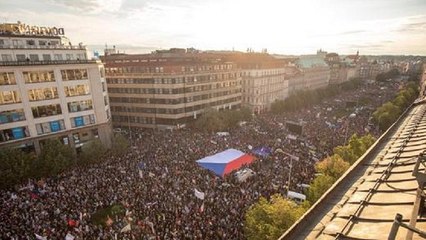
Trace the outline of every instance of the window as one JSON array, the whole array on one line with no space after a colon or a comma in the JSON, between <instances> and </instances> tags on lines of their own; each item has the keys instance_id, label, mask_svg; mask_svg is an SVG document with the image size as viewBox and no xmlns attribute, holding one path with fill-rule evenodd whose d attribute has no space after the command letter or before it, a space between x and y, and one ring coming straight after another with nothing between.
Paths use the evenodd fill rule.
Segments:
<instances>
[{"instance_id":1,"label":"window","mask_svg":"<svg viewBox=\"0 0 426 240\"><path fill-rule=\"evenodd\" d=\"M51 116L55 115L62 114L62 112L60 104L54 104L50 105L46 105L42 106L32 107L32 110L34 118L37 118Z\"/></svg>"},{"instance_id":2,"label":"window","mask_svg":"<svg viewBox=\"0 0 426 240\"><path fill-rule=\"evenodd\" d=\"M95 118L94 114L92 114L88 115L75 117L70 119L72 129L73 128L78 127L95 124Z\"/></svg>"},{"instance_id":3,"label":"window","mask_svg":"<svg viewBox=\"0 0 426 240\"><path fill-rule=\"evenodd\" d=\"M74 59L73 54L66 54L66 60L73 60Z\"/></svg>"},{"instance_id":4,"label":"window","mask_svg":"<svg viewBox=\"0 0 426 240\"><path fill-rule=\"evenodd\" d=\"M51 61L51 55L49 54L43 54L43 61Z\"/></svg>"},{"instance_id":5,"label":"window","mask_svg":"<svg viewBox=\"0 0 426 240\"><path fill-rule=\"evenodd\" d=\"M62 79L65 81L70 80L83 80L88 79L87 69L71 69L67 70L61 70Z\"/></svg>"},{"instance_id":6,"label":"window","mask_svg":"<svg viewBox=\"0 0 426 240\"><path fill-rule=\"evenodd\" d=\"M0 39L0 45L4 45L4 40L2 39Z\"/></svg>"},{"instance_id":7,"label":"window","mask_svg":"<svg viewBox=\"0 0 426 240\"><path fill-rule=\"evenodd\" d=\"M37 124L34 126L36 126L37 134L39 135L46 134L54 132L59 132L57 131L65 130L65 127L64 120L56 120L58 121L54 121Z\"/></svg>"},{"instance_id":8,"label":"window","mask_svg":"<svg viewBox=\"0 0 426 240\"><path fill-rule=\"evenodd\" d=\"M29 100L32 101L36 101L54 99L59 97L58 95L57 88L55 87L48 87L50 88L34 89L28 90Z\"/></svg>"},{"instance_id":9,"label":"window","mask_svg":"<svg viewBox=\"0 0 426 240\"><path fill-rule=\"evenodd\" d=\"M15 46L16 47L21 45L21 41L19 40L15 40L17 39L13 40L12 41L13 46Z\"/></svg>"},{"instance_id":10,"label":"window","mask_svg":"<svg viewBox=\"0 0 426 240\"><path fill-rule=\"evenodd\" d=\"M0 72L0 85L12 85L16 84L15 76L13 72Z\"/></svg>"},{"instance_id":11,"label":"window","mask_svg":"<svg viewBox=\"0 0 426 240\"><path fill-rule=\"evenodd\" d=\"M39 57L38 54L30 54L29 57L31 61L39 61Z\"/></svg>"},{"instance_id":12,"label":"window","mask_svg":"<svg viewBox=\"0 0 426 240\"><path fill-rule=\"evenodd\" d=\"M81 84L83 85L67 86L65 86L64 89L65 93L67 97L75 96L86 95L90 94L90 92L89 85L85 84Z\"/></svg>"},{"instance_id":13,"label":"window","mask_svg":"<svg viewBox=\"0 0 426 240\"><path fill-rule=\"evenodd\" d=\"M77 60L86 60L86 54L77 54Z\"/></svg>"},{"instance_id":14,"label":"window","mask_svg":"<svg viewBox=\"0 0 426 240\"><path fill-rule=\"evenodd\" d=\"M21 101L19 94L17 91L1 91L0 94L0 105L7 104L20 103Z\"/></svg>"},{"instance_id":15,"label":"window","mask_svg":"<svg viewBox=\"0 0 426 240\"><path fill-rule=\"evenodd\" d=\"M47 44L48 43L44 40L39 40L39 46L46 46Z\"/></svg>"},{"instance_id":16,"label":"window","mask_svg":"<svg viewBox=\"0 0 426 240\"><path fill-rule=\"evenodd\" d=\"M55 81L54 71L35 71L33 72L23 72L25 83L32 83L47 82L51 82Z\"/></svg>"},{"instance_id":17,"label":"window","mask_svg":"<svg viewBox=\"0 0 426 240\"><path fill-rule=\"evenodd\" d=\"M102 84L102 89L104 93L106 90L106 86L105 82L100 83Z\"/></svg>"},{"instance_id":18,"label":"window","mask_svg":"<svg viewBox=\"0 0 426 240\"><path fill-rule=\"evenodd\" d=\"M16 54L16 57L17 61L26 61L26 55L24 54Z\"/></svg>"},{"instance_id":19,"label":"window","mask_svg":"<svg viewBox=\"0 0 426 240\"><path fill-rule=\"evenodd\" d=\"M31 46L34 45L35 45L35 41L33 40L26 40L26 44Z\"/></svg>"},{"instance_id":20,"label":"window","mask_svg":"<svg viewBox=\"0 0 426 240\"><path fill-rule=\"evenodd\" d=\"M108 104L108 97L106 96L104 96L104 103L106 107Z\"/></svg>"},{"instance_id":21,"label":"window","mask_svg":"<svg viewBox=\"0 0 426 240\"><path fill-rule=\"evenodd\" d=\"M63 59L63 58L62 54L54 54L54 60L58 61L62 61Z\"/></svg>"},{"instance_id":22,"label":"window","mask_svg":"<svg viewBox=\"0 0 426 240\"><path fill-rule=\"evenodd\" d=\"M23 109L14 109L16 110L4 111L0 112L0 124L8 123L13 122L21 121L25 120L25 115Z\"/></svg>"},{"instance_id":23,"label":"window","mask_svg":"<svg viewBox=\"0 0 426 240\"><path fill-rule=\"evenodd\" d=\"M69 112L76 112L89 110L93 109L92 102L92 100L83 100L85 101L81 101L69 102L68 104L68 108Z\"/></svg>"},{"instance_id":24,"label":"window","mask_svg":"<svg viewBox=\"0 0 426 240\"><path fill-rule=\"evenodd\" d=\"M2 61L12 61L12 55L10 54L1 54Z\"/></svg>"},{"instance_id":25,"label":"window","mask_svg":"<svg viewBox=\"0 0 426 240\"><path fill-rule=\"evenodd\" d=\"M0 142L3 142L15 140L25 138L30 136L29 132L27 127L17 127L15 128L8 129L2 130L0 130Z\"/></svg>"}]
</instances>

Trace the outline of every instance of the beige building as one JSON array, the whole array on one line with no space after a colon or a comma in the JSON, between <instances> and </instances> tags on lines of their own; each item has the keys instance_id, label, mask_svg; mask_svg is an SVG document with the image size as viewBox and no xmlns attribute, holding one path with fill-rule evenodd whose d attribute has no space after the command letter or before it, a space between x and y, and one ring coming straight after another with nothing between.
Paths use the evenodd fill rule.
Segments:
<instances>
[{"instance_id":1,"label":"beige building","mask_svg":"<svg viewBox=\"0 0 426 240\"><path fill-rule=\"evenodd\" d=\"M321 88L325 87L329 85L330 75L330 68L324 60L324 56L320 52L316 55L304 55L300 56L297 62L297 66L298 66L303 76L303 83L304 81L303 89L310 90Z\"/></svg>"},{"instance_id":2,"label":"beige building","mask_svg":"<svg viewBox=\"0 0 426 240\"><path fill-rule=\"evenodd\" d=\"M277 100L284 100L288 95L288 88L289 84L286 78L288 60L282 59L278 59L270 55L265 52L261 53L256 53L252 52L248 53L236 52L224 52L220 54L229 61L235 63L241 72L242 78L242 105L251 109L253 113L258 113L266 111L270 109L272 103Z\"/></svg>"},{"instance_id":3,"label":"beige building","mask_svg":"<svg viewBox=\"0 0 426 240\"><path fill-rule=\"evenodd\" d=\"M125 54L108 54L102 58L105 63L111 107L113 123L116 127L167 128L178 128L189 121L198 118L206 109L213 108L218 110L238 108L241 104L241 74L234 63L228 62L216 54L204 53L188 49L172 49L165 51L158 51L148 54L129 55Z\"/></svg>"},{"instance_id":4,"label":"beige building","mask_svg":"<svg viewBox=\"0 0 426 240\"><path fill-rule=\"evenodd\" d=\"M284 100L288 95L288 81L285 77L286 73L286 69L283 67L279 68L250 69L242 69L243 83L242 85L243 89L243 105L248 106L253 112L257 113L264 112L270 110L271 105L274 101L279 100Z\"/></svg>"},{"instance_id":5,"label":"beige building","mask_svg":"<svg viewBox=\"0 0 426 240\"><path fill-rule=\"evenodd\" d=\"M0 147L17 147L40 152L40 143L49 138L55 138L78 149L86 142L98 137L106 146L110 145L111 130L110 115L107 90L103 66L100 61L88 60L86 48L80 44L74 47L63 35L63 29L34 27L19 23L17 24L0 24Z\"/></svg>"}]
</instances>

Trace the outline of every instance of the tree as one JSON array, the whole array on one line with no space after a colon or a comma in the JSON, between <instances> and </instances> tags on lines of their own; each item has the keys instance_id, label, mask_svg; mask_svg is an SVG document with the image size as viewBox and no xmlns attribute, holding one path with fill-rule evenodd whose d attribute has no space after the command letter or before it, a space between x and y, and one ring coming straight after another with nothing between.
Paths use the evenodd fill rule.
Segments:
<instances>
[{"instance_id":1,"label":"tree","mask_svg":"<svg viewBox=\"0 0 426 240\"><path fill-rule=\"evenodd\" d=\"M387 102L380 107L374 112L372 116L375 123L379 125L380 129L383 131L390 127L396 120L402 112L402 109L397 106L391 102Z\"/></svg>"},{"instance_id":2,"label":"tree","mask_svg":"<svg viewBox=\"0 0 426 240\"><path fill-rule=\"evenodd\" d=\"M331 176L335 179L337 179L346 172L347 169L349 168L350 164L342 159L339 155L335 154L330 157L326 158L323 160L317 163L315 167L317 171L325 175Z\"/></svg>"},{"instance_id":3,"label":"tree","mask_svg":"<svg viewBox=\"0 0 426 240\"><path fill-rule=\"evenodd\" d=\"M349 141L349 144L345 146L339 146L333 149L335 154L340 156L343 160L348 162L352 164L365 153L370 146L374 143L376 139L371 135L369 134L362 137L358 137L356 134L352 135Z\"/></svg>"},{"instance_id":4,"label":"tree","mask_svg":"<svg viewBox=\"0 0 426 240\"><path fill-rule=\"evenodd\" d=\"M112 139L112 146L111 150L113 154L120 155L124 153L128 149L129 145L129 141L123 135L119 134L114 134L113 138Z\"/></svg>"},{"instance_id":5,"label":"tree","mask_svg":"<svg viewBox=\"0 0 426 240\"><path fill-rule=\"evenodd\" d=\"M87 144L83 145L82 150L82 151L79 157L81 162L84 164L89 164L96 163L102 160L102 157L105 153L107 149L103 146L102 142L98 139L96 139Z\"/></svg>"},{"instance_id":6,"label":"tree","mask_svg":"<svg viewBox=\"0 0 426 240\"><path fill-rule=\"evenodd\" d=\"M335 182L335 178L332 177L327 175L321 175L317 177L316 177L313 182L308 189L307 194L307 200L312 204L316 202L333 184Z\"/></svg>"},{"instance_id":7,"label":"tree","mask_svg":"<svg viewBox=\"0 0 426 240\"><path fill-rule=\"evenodd\" d=\"M245 234L248 240L267 239L278 239L280 235L286 231L295 221L301 217L306 210L303 206L299 205L292 201L284 198L280 195L277 194L272 196L270 201L268 201L263 197L260 198L258 202L251 206L247 211L245 215Z\"/></svg>"},{"instance_id":8,"label":"tree","mask_svg":"<svg viewBox=\"0 0 426 240\"><path fill-rule=\"evenodd\" d=\"M35 155L30 153L25 153L19 149L5 148L0 151L0 188L3 189L12 187L17 184L25 180L30 177L31 165L35 159Z\"/></svg>"},{"instance_id":9,"label":"tree","mask_svg":"<svg viewBox=\"0 0 426 240\"><path fill-rule=\"evenodd\" d=\"M56 175L61 172L68 168L74 164L74 151L67 145L62 144L59 140L47 139L42 146L42 150L36 161L34 161L34 167L33 169L37 171L33 173L35 177L47 177Z\"/></svg>"}]
</instances>

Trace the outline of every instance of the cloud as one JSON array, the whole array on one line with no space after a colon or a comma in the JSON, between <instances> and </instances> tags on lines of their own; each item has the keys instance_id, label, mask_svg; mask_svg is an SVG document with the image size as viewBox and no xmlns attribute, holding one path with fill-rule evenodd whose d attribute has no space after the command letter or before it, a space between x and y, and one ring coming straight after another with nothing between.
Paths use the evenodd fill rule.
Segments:
<instances>
[{"instance_id":1,"label":"cloud","mask_svg":"<svg viewBox=\"0 0 426 240\"><path fill-rule=\"evenodd\" d=\"M70 9L73 10L79 11L80 14L96 14L102 12L116 12L120 10L122 5L122 0L71 0L73 1L65 0L45 0L52 4L65 7Z\"/></svg>"},{"instance_id":2,"label":"cloud","mask_svg":"<svg viewBox=\"0 0 426 240\"><path fill-rule=\"evenodd\" d=\"M426 30L426 15L418 15L420 16L416 16L408 17L402 20L400 25L394 30L396 31L394 32L407 34L408 33L415 33L424 34Z\"/></svg>"}]
</instances>

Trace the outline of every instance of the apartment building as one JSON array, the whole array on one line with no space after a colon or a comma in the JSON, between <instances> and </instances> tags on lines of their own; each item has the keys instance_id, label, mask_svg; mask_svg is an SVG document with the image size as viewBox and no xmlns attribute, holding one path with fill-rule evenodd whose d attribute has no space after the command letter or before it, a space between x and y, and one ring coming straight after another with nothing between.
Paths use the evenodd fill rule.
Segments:
<instances>
[{"instance_id":1,"label":"apartment building","mask_svg":"<svg viewBox=\"0 0 426 240\"><path fill-rule=\"evenodd\" d=\"M100 61L91 60L87 59L87 49L81 44L74 46L64 35L64 29L58 28L31 26L19 22L15 23L0 24L0 147L16 147L39 153L44 140L51 138L55 138L77 149L90 140L98 138L108 147L111 143L111 125L107 89L103 66Z\"/></svg>"},{"instance_id":2,"label":"apartment building","mask_svg":"<svg viewBox=\"0 0 426 240\"><path fill-rule=\"evenodd\" d=\"M270 110L271 104L277 100L284 100L288 95L288 88L289 84L286 78L287 68L287 61L282 59L277 59L266 53L247 53L232 52L222 55L229 61L236 63L242 74L242 105L251 109L255 113L260 113Z\"/></svg>"},{"instance_id":3,"label":"apartment building","mask_svg":"<svg viewBox=\"0 0 426 240\"><path fill-rule=\"evenodd\" d=\"M303 89L310 90L321 88L325 87L329 85L330 75L330 67L326 63L323 56L318 55L303 55L298 59L297 64L300 70L303 75L304 80L304 84Z\"/></svg>"},{"instance_id":4,"label":"apartment building","mask_svg":"<svg viewBox=\"0 0 426 240\"><path fill-rule=\"evenodd\" d=\"M101 57L105 64L108 88L111 104L112 119L114 126L130 128L178 128L191 120L198 118L206 109L213 108L218 110L239 108L241 104L241 74L235 63L229 62L217 54L203 53L189 49L171 49L154 52L150 54L136 54L134 55L113 53Z\"/></svg>"}]
</instances>

